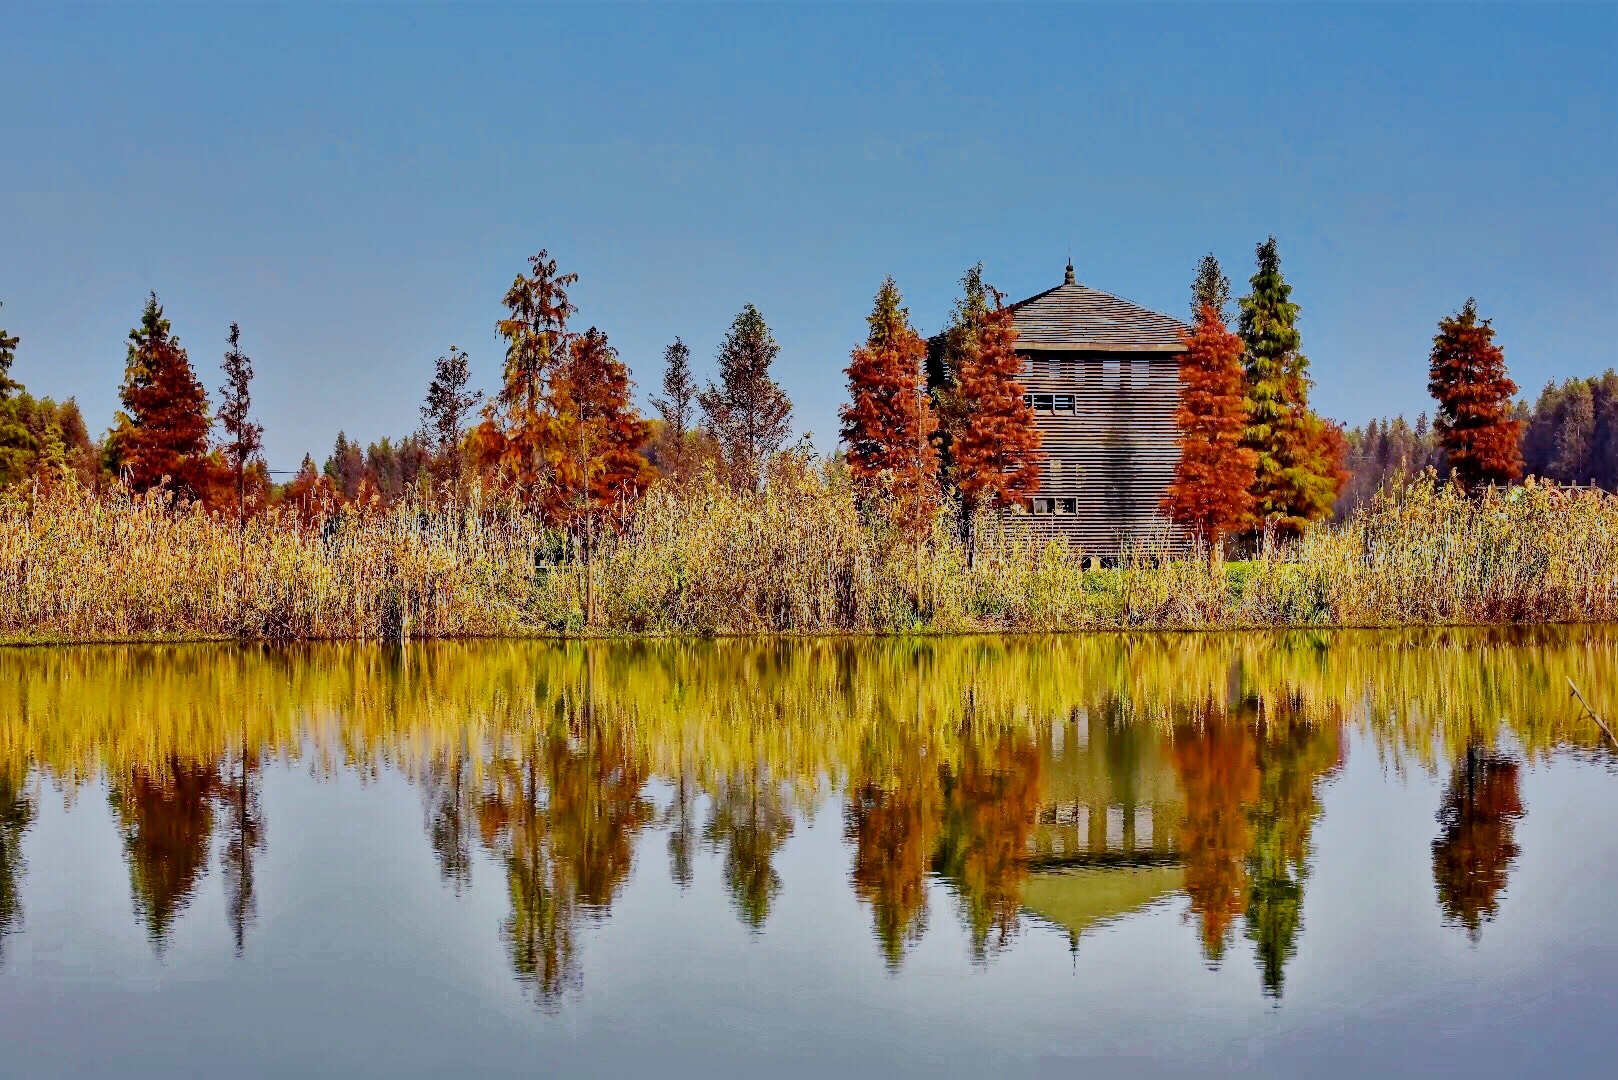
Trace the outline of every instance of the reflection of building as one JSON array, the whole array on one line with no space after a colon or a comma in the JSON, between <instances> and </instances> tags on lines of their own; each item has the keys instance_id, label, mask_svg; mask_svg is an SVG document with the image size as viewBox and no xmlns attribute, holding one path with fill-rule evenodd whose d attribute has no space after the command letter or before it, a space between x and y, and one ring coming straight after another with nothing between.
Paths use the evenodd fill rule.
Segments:
<instances>
[{"instance_id":1,"label":"reflection of building","mask_svg":"<svg viewBox=\"0 0 1618 1080\"><path fill-rule=\"evenodd\" d=\"M1179 403L1178 357L1183 351L1180 322L1077 282L1070 263L1063 284L1013 305L1019 352L1025 357L1024 380L1042 435L1046 460L1038 490L1033 495L1031 526L1043 535L1061 535L1082 551L1113 555L1126 539L1164 538L1169 527L1158 511L1179 454L1174 417Z\"/></svg>"},{"instance_id":2,"label":"reflection of building","mask_svg":"<svg viewBox=\"0 0 1618 1080\"><path fill-rule=\"evenodd\" d=\"M1046 749L1046 786L1029 857L1029 874L1023 888L1023 906L1030 914L1067 932L1074 947L1084 932L1173 896L1184 887L1185 873L1177 846L1178 826L1186 811L1168 749L1151 724L1125 721L1111 708L1094 712L1079 710L1072 723L1053 726Z\"/></svg>"}]
</instances>

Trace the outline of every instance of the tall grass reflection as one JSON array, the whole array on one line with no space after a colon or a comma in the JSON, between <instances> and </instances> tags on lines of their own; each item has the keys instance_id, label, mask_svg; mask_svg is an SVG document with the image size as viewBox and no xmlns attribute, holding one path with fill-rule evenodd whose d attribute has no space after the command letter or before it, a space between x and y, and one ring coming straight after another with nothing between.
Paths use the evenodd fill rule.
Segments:
<instances>
[{"instance_id":1,"label":"tall grass reflection","mask_svg":"<svg viewBox=\"0 0 1618 1080\"><path fill-rule=\"evenodd\" d=\"M154 646L0 651L0 950L20 922L21 843L45 789L102 784L123 846L134 913L160 951L217 862L236 949L250 948L259 862L271 833L260 791L265 768L292 761L315 774L403 772L421 792L425 840L447 889L502 888L509 900L499 932L514 974L542 1007L557 1008L585 978L580 928L607 918L638 864L687 888L711 858L737 919L752 932L767 932L785 886L777 862L808 811L834 799L850 853L849 888L868 912L880 959L893 973L939 920L958 921L973 960L987 964L1033 921L1065 931L1073 946L1096 925L1175 897L1208 964L1223 964L1236 941L1249 942L1263 992L1279 997L1299 940L1323 790L1343 765L1351 729L1365 733L1388 767L1453 775L1435 823L1433 870L1439 917L1476 936L1503 902L1516 852L1516 765L1564 748L1604 756L1599 731L1566 696L1569 676L1610 716L1614 690L1604 680L1618 632L1581 629L786 642L434 643L395 647Z\"/></svg>"}]
</instances>

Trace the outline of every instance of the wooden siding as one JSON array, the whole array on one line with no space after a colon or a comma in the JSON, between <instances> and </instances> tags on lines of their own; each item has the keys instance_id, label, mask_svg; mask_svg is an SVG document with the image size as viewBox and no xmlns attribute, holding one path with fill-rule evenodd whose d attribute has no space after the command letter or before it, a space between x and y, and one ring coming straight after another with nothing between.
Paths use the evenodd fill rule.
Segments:
<instances>
[{"instance_id":1,"label":"wooden siding","mask_svg":"<svg viewBox=\"0 0 1618 1080\"><path fill-rule=\"evenodd\" d=\"M1185 542L1184 532L1170 525L1159 509L1179 456L1175 416L1179 399L1178 354L1166 352L1094 352L1038 350L1026 353L1023 379L1027 390L1042 407L1046 395L1064 408L1036 408L1046 462L1035 500L1055 499L1062 512L1016 516L1017 525L1041 536L1065 536L1074 549L1088 555L1115 556L1124 543L1170 540L1177 545Z\"/></svg>"}]
</instances>

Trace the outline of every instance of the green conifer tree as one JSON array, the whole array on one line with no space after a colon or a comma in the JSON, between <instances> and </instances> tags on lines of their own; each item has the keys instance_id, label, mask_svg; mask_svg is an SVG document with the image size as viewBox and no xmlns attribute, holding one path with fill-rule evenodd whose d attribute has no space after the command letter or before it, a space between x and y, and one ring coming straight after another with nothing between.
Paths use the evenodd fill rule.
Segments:
<instances>
[{"instance_id":1,"label":"green conifer tree","mask_svg":"<svg viewBox=\"0 0 1618 1080\"><path fill-rule=\"evenodd\" d=\"M1308 359L1300 350L1301 340L1296 324L1300 306L1290 301L1291 287L1281 275L1277 242L1273 235L1257 247L1257 269L1250 280L1251 292L1240 299L1240 335L1244 343L1250 416L1243 444L1259 455L1254 487L1254 525L1292 532L1331 513L1341 479L1341 437L1334 427L1315 415L1308 406Z\"/></svg>"}]
</instances>

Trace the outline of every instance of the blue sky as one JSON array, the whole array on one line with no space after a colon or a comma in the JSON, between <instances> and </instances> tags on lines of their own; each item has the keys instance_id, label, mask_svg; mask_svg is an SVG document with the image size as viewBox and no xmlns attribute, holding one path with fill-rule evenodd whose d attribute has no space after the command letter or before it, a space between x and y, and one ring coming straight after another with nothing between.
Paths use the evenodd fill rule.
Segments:
<instances>
[{"instance_id":1,"label":"blue sky","mask_svg":"<svg viewBox=\"0 0 1618 1080\"><path fill-rule=\"evenodd\" d=\"M1081 281L1178 316L1199 256L1214 251L1242 292L1258 240L1277 234L1324 413L1348 421L1427 408L1424 363L1436 320L1475 294L1524 390L1618 364L1612 322L1618 296L1618 7L970 6L337 6L98 8L0 5L0 244L0 325L23 338L14 374L36 393L77 397L97 431L111 422L128 331L153 288L211 389L232 319L255 361L271 466L290 470L307 450L323 458L339 428L364 440L411 431L434 358L454 343L468 349L480 385L495 385L502 350L493 330L504 288L541 246L578 274L579 325L605 329L646 393L657 388L663 346L680 334L705 378L727 323L746 302L758 304L781 344L780 378L822 450L833 447L845 363L883 274L894 274L922 331L941 326L964 268L981 258L991 281L1017 299L1058 283L1070 244Z\"/></svg>"}]
</instances>

